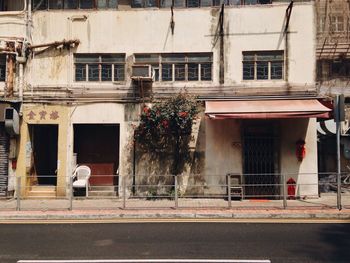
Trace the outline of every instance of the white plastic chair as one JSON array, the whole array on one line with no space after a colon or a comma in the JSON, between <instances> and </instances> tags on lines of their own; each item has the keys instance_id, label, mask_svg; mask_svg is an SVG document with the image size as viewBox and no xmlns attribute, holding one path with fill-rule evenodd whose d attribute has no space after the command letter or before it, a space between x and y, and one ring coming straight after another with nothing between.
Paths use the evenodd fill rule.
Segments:
<instances>
[{"instance_id":1,"label":"white plastic chair","mask_svg":"<svg viewBox=\"0 0 350 263\"><path fill-rule=\"evenodd\" d=\"M89 181L89 179L91 175L91 170L88 166L82 165L80 166L78 166L75 170L72 177L73 181L76 178L77 180L73 182L73 188L85 188L86 190L86 197L88 197Z\"/></svg>"}]
</instances>

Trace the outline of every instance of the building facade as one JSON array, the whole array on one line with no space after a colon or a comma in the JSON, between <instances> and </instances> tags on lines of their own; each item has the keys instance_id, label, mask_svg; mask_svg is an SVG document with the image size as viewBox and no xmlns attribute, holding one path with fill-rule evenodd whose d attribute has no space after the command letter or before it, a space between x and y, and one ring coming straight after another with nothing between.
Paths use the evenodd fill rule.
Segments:
<instances>
[{"instance_id":1,"label":"building facade","mask_svg":"<svg viewBox=\"0 0 350 263\"><path fill-rule=\"evenodd\" d=\"M317 32L316 36L317 44L316 54L317 66L317 86L321 94L334 98L338 94L344 94L345 100L346 119L341 126L341 168L342 172L349 172L349 148L350 142L348 137L349 125L349 95L350 67L350 5L348 1L339 0L333 1L328 1L320 0L315 2L317 25ZM327 121L321 121L318 129L319 133L319 147L320 171L326 175L337 170L336 147L335 124L332 119Z\"/></svg>"},{"instance_id":2,"label":"building facade","mask_svg":"<svg viewBox=\"0 0 350 263\"><path fill-rule=\"evenodd\" d=\"M23 194L30 196L34 186L53 185L56 196L66 196L70 177L76 164L88 164L92 169L93 175L119 175L119 177L92 178L92 184L114 186L117 194L121 194L120 187L123 180L130 184L133 174L157 173L157 166L150 167L145 159L137 158L135 164L130 144L133 134L133 125L137 123L141 108L152 101L145 99L144 88L150 87L153 99L161 99L182 92L195 95L206 107L193 132L196 139L192 146L196 166L183 171L190 178L183 188L199 182L206 184L225 183L227 173L243 174L243 181L247 184L275 186L245 189L248 197L274 197L280 195L282 181L292 178L300 184L297 190L299 196L318 196L317 140L316 118L328 117L330 109L323 105L316 86L316 27L314 2L254 1L230 1L221 5L216 1L120 1L36 0L27 2L20 1L0 1L0 18L7 22L0 24L1 39L0 82L4 102L18 111L20 122L19 135L12 136L16 142L15 156L8 157L8 164L15 160L16 166L8 165L7 192L15 189L14 176L20 176ZM206 194L222 194L227 190L210 187L201 191ZM300 159L295 153L299 144L307 150ZM191 174L199 175L196 180Z\"/></svg>"}]
</instances>

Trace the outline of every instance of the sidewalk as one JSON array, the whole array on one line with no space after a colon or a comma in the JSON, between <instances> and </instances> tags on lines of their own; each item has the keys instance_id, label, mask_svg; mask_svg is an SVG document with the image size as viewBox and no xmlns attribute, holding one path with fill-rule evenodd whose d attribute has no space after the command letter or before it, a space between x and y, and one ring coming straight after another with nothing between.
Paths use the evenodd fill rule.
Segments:
<instances>
[{"instance_id":1,"label":"sidewalk","mask_svg":"<svg viewBox=\"0 0 350 263\"><path fill-rule=\"evenodd\" d=\"M346 220L350 221L350 196L342 196L343 209L340 212L336 207L336 196L330 195L318 199L298 200L287 200L287 209L284 209L282 200L254 200L232 201L230 209L227 200L220 199L179 199L177 208L173 200L160 200L128 199L124 206L122 199L74 199L72 205L73 210L69 210L70 204L69 200L65 199L51 199L21 200L21 211L16 211L16 200L0 200L0 222L16 222L28 220L74 221L105 220L113 220L130 219L135 220L150 219L214 219L257 219L313 219Z\"/></svg>"}]
</instances>

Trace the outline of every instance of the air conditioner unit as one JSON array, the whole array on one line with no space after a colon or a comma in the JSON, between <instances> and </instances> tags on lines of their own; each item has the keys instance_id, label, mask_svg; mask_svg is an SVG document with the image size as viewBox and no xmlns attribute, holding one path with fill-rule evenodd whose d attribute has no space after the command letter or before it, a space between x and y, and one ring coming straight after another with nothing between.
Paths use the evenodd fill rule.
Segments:
<instances>
[{"instance_id":1,"label":"air conditioner unit","mask_svg":"<svg viewBox=\"0 0 350 263\"><path fill-rule=\"evenodd\" d=\"M136 97L145 98L150 98L152 95L152 85L154 80L152 72L152 66L150 65L134 65L132 68L132 76L133 84L135 88L135 95Z\"/></svg>"},{"instance_id":2,"label":"air conditioner unit","mask_svg":"<svg viewBox=\"0 0 350 263\"><path fill-rule=\"evenodd\" d=\"M147 78L152 79L152 70L150 65L134 65L132 68L132 77L135 78Z\"/></svg>"},{"instance_id":3,"label":"air conditioner unit","mask_svg":"<svg viewBox=\"0 0 350 263\"><path fill-rule=\"evenodd\" d=\"M10 107L6 108L5 109L4 115L5 123L5 129L7 133L11 136L19 135L19 117L18 113L14 108Z\"/></svg>"}]
</instances>

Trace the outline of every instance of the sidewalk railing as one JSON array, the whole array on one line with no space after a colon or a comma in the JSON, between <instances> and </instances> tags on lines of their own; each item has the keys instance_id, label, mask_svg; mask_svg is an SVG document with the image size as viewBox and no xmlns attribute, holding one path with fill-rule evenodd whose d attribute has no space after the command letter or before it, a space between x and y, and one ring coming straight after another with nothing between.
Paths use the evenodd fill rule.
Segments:
<instances>
[{"instance_id":1,"label":"sidewalk railing","mask_svg":"<svg viewBox=\"0 0 350 263\"><path fill-rule=\"evenodd\" d=\"M0 199L0 210L58 210L67 209L71 210L78 209L138 209L171 208L177 209L186 208L224 208L233 209L256 208L266 208L289 209L306 207L311 208L337 208L337 190L336 173L318 174L319 181L315 179L315 174L302 174L303 181L295 180L294 184L292 178L298 178L297 174L250 174L204 175L195 174L187 175L96 175L90 178L90 184L88 188L88 198L84 188L73 188L73 177L59 178L53 175L29 177L25 178L21 177L16 177L15 193L13 198ZM350 208L350 178L349 174L343 174L341 184L341 200L343 208ZM246 178L250 178L248 184Z\"/></svg>"}]
</instances>

